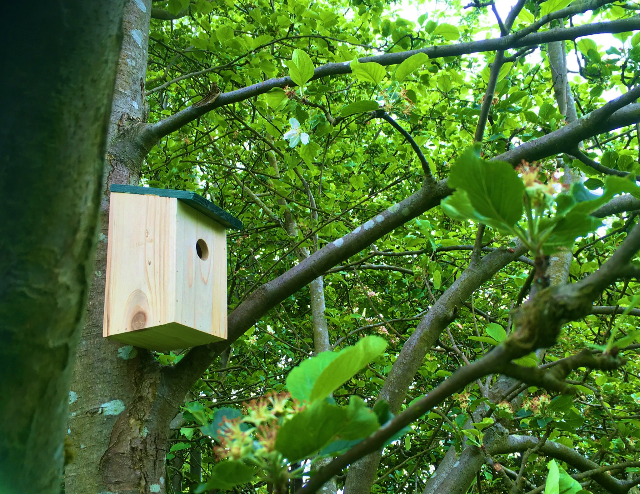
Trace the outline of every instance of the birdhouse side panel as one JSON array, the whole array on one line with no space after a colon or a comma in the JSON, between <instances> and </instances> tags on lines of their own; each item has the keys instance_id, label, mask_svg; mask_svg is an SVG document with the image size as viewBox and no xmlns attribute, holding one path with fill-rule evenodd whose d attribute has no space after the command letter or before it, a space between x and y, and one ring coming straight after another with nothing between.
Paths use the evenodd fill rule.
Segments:
<instances>
[{"instance_id":1,"label":"birdhouse side panel","mask_svg":"<svg viewBox=\"0 0 640 494\"><path fill-rule=\"evenodd\" d=\"M176 228L177 200L172 198L118 193L111 193L107 267L107 282L105 296L105 313L104 332L105 336L135 331L172 322L175 318L174 296L176 287L176 250L175 246Z\"/></svg>"},{"instance_id":2,"label":"birdhouse side panel","mask_svg":"<svg viewBox=\"0 0 640 494\"><path fill-rule=\"evenodd\" d=\"M177 221L177 261L178 269L176 281L177 285L176 310L176 322L204 332L221 339L226 339L227 329L227 280L226 231L224 226L187 205L179 202Z\"/></svg>"}]
</instances>

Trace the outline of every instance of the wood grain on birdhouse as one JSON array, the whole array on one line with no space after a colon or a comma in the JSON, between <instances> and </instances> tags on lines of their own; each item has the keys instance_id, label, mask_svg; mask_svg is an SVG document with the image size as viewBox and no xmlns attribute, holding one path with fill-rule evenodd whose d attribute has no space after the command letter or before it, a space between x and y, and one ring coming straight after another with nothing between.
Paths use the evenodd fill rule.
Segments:
<instances>
[{"instance_id":1,"label":"wood grain on birdhouse","mask_svg":"<svg viewBox=\"0 0 640 494\"><path fill-rule=\"evenodd\" d=\"M162 351L189 347L226 339L227 325L226 229L224 225L178 198L155 195L145 192L122 193L114 192L112 187L109 225L104 322L104 336L136 346Z\"/></svg>"}]
</instances>

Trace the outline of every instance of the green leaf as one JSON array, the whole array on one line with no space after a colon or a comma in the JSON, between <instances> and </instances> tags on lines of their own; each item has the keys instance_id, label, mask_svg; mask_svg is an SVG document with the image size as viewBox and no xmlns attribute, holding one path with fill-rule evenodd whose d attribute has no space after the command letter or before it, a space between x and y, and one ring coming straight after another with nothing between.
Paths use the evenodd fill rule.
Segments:
<instances>
[{"instance_id":1,"label":"green leaf","mask_svg":"<svg viewBox=\"0 0 640 494\"><path fill-rule=\"evenodd\" d=\"M590 49L591 50L598 51L596 42L589 38L583 38L577 42L577 48L583 55L587 56Z\"/></svg>"},{"instance_id":2,"label":"green leaf","mask_svg":"<svg viewBox=\"0 0 640 494\"><path fill-rule=\"evenodd\" d=\"M489 417L484 417L486 418L483 418L482 422L472 423L472 424L477 430L481 431L490 426L494 424L494 420L493 419Z\"/></svg>"},{"instance_id":3,"label":"green leaf","mask_svg":"<svg viewBox=\"0 0 640 494\"><path fill-rule=\"evenodd\" d=\"M311 402L324 399L350 379L375 358L383 353L387 346L386 342L383 338L376 336L368 336L358 341L355 346L345 348L338 353L336 358L334 358L318 377L314 385L309 398Z\"/></svg>"},{"instance_id":4,"label":"green leaf","mask_svg":"<svg viewBox=\"0 0 640 494\"><path fill-rule=\"evenodd\" d=\"M214 410L213 420L210 423L200 427L202 433L211 437L215 440L219 441L219 435L218 431L222 428L223 423L237 418L242 417L242 413L237 409L225 407ZM239 427L243 430L248 430L248 425L242 423Z\"/></svg>"},{"instance_id":5,"label":"green leaf","mask_svg":"<svg viewBox=\"0 0 640 494\"><path fill-rule=\"evenodd\" d=\"M190 402L185 404L185 408L187 413L191 414L196 422L200 424L205 424L207 421L207 414L205 409L203 405L199 402Z\"/></svg>"},{"instance_id":6,"label":"green leaf","mask_svg":"<svg viewBox=\"0 0 640 494\"><path fill-rule=\"evenodd\" d=\"M640 32L638 32L632 37L631 42L631 46L634 47L640 44Z\"/></svg>"},{"instance_id":7,"label":"green leaf","mask_svg":"<svg viewBox=\"0 0 640 494\"><path fill-rule=\"evenodd\" d=\"M395 72L395 77L397 81L402 81L410 74L416 70L429 61L429 57L423 53L417 53L408 58L401 63L398 67Z\"/></svg>"},{"instance_id":8,"label":"green leaf","mask_svg":"<svg viewBox=\"0 0 640 494\"><path fill-rule=\"evenodd\" d=\"M541 18L548 14L555 12L564 8L568 6L573 0L549 0L541 4L540 8L541 8L540 12Z\"/></svg>"},{"instance_id":9,"label":"green leaf","mask_svg":"<svg viewBox=\"0 0 640 494\"><path fill-rule=\"evenodd\" d=\"M616 337L619 330L620 323L622 322L623 317L627 315L637 306L640 301L640 294L635 294L632 298L623 312L622 317L618 318L609 338L607 343L606 350L608 352L615 346L619 348L622 348L632 343L636 338L638 331L633 332L615 343L614 340Z\"/></svg>"},{"instance_id":10,"label":"green leaf","mask_svg":"<svg viewBox=\"0 0 640 494\"><path fill-rule=\"evenodd\" d=\"M477 341L490 344L496 346L500 343L499 342L493 338L480 336L471 336L467 338L474 341Z\"/></svg>"},{"instance_id":11,"label":"green leaf","mask_svg":"<svg viewBox=\"0 0 640 494\"><path fill-rule=\"evenodd\" d=\"M485 330L488 335L497 341L500 342L504 341L507 337L506 332L503 327L495 323L490 323Z\"/></svg>"},{"instance_id":12,"label":"green leaf","mask_svg":"<svg viewBox=\"0 0 640 494\"><path fill-rule=\"evenodd\" d=\"M387 422L393 418L393 414L390 412L390 408L388 403L385 399L380 399L374 404L373 411L376 415L379 425L383 425Z\"/></svg>"},{"instance_id":13,"label":"green leaf","mask_svg":"<svg viewBox=\"0 0 640 494\"><path fill-rule=\"evenodd\" d=\"M189 443L180 442L173 444L170 449L170 452L173 452L187 449L191 448L191 444Z\"/></svg>"},{"instance_id":14,"label":"green leaf","mask_svg":"<svg viewBox=\"0 0 640 494\"><path fill-rule=\"evenodd\" d=\"M371 82L378 85L386 75L386 69L378 63L374 62L361 63L355 58L350 65L352 72L357 78L359 80L363 82Z\"/></svg>"},{"instance_id":15,"label":"green leaf","mask_svg":"<svg viewBox=\"0 0 640 494\"><path fill-rule=\"evenodd\" d=\"M434 289L440 289L441 285L441 272L442 271L438 270L433 273L433 275L432 280Z\"/></svg>"},{"instance_id":16,"label":"green leaf","mask_svg":"<svg viewBox=\"0 0 640 494\"><path fill-rule=\"evenodd\" d=\"M291 462L297 461L312 455L330 442L344 426L348 414L347 410L323 401L319 401L312 404L283 424L279 430L276 439L275 448Z\"/></svg>"},{"instance_id":17,"label":"green leaf","mask_svg":"<svg viewBox=\"0 0 640 494\"><path fill-rule=\"evenodd\" d=\"M533 352L529 354L513 361L515 363L522 366L529 367L535 367L537 366L539 362L535 354Z\"/></svg>"},{"instance_id":18,"label":"green leaf","mask_svg":"<svg viewBox=\"0 0 640 494\"><path fill-rule=\"evenodd\" d=\"M354 114L373 111L378 110L381 106L375 101L369 101L364 100L360 101L357 101L344 106L340 112L341 117L346 117Z\"/></svg>"},{"instance_id":19,"label":"green leaf","mask_svg":"<svg viewBox=\"0 0 640 494\"><path fill-rule=\"evenodd\" d=\"M448 93L453 87L452 81L450 76L446 74L441 74L437 79L437 85L438 89L445 93Z\"/></svg>"},{"instance_id":20,"label":"green leaf","mask_svg":"<svg viewBox=\"0 0 640 494\"><path fill-rule=\"evenodd\" d=\"M578 481L574 479L563 469L559 468L560 473L559 484L559 490L560 494L577 494L582 491L582 487Z\"/></svg>"},{"instance_id":21,"label":"green leaf","mask_svg":"<svg viewBox=\"0 0 640 494\"><path fill-rule=\"evenodd\" d=\"M561 395L554 398L550 403L548 407L549 411L560 412L566 412L572 408L573 404L573 396L569 395Z\"/></svg>"},{"instance_id":22,"label":"green leaf","mask_svg":"<svg viewBox=\"0 0 640 494\"><path fill-rule=\"evenodd\" d=\"M455 219L460 219L451 214L455 208L457 214L466 216L470 219L483 222L499 230L510 232L512 228L522 216L523 206L524 185L511 165L504 162L483 160L478 156L479 148L475 146L466 150L451 168L448 185L457 190L453 195L443 201L443 207L447 213ZM465 192L466 197L459 192Z\"/></svg>"},{"instance_id":23,"label":"green leaf","mask_svg":"<svg viewBox=\"0 0 640 494\"><path fill-rule=\"evenodd\" d=\"M316 156L321 148L316 142L310 142L306 145L301 146L298 150L298 153L307 165L307 166L311 166Z\"/></svg>"},{"instance_id":24,"label":"green leaf","mask_svg":"<svg viewBox=\"0 0 640 494\"><path fill-rule=\"evenodd\" d=\"M461 221L472 220L479 222L486 223L491 220L489 218L479 214L473 207L467 193L463 190L456 190L452 195L444 199L441 203L442 208L445 213L453 219ZM499 225L491 225L507 233L509 233L508 225L503 224Z\"/></svg>"},{"instance_id":25,"label":"green leaf","mask_svg":"<svg viewBox=\"0 0 640 494\"><path fill-rule=\"evenodd\" d=\"M286 94L284 90L280 88L275 88L266 93L265 97L268 105L273 108L277 108L282 101L286 99Z\"/></svg>"},{"instance_id":26,"label":"green leaf","mask_svg":"<svg viewBox=\"0 0 640 494\"><path fill-rule=\"evenodd\" d=\"M444 23L438 25L434 30L433 34L437 35L442 36L448 41L453 41L459 39L460 35L459 31L457 27L450 24Z\"/></svg>"},{"instance_id":27,"label":"green leaf","mask_svg":"<svg viewBox=\"0 0 640 494\"><path fill-rule=\"evenodd\" d=\"M559 478L560 478L558 466L555 460L551 460L548 464L549 471L546 482L544 494L559 494Z\"/></svg>"},{"instance_id":28,"label":"green leaf","mask_svg":"<svg viewBox=\"0 0 640 494\"><path fill-rule=\"evenodd\" d=\"M602 224L601 220L587 214L573 211L561 218L553 218L549 220L540 220L540 226L541 230L548 228L550 223L555 223L551 235L550 233L543 244L543 249L547 256L561 247L572 248L577 237L583 237L589 233L596 230Z\"/></svg>"},{"instance_id":29,"label":"green leaf","mask_svg":"<svg viewBox=\"0 0 640 494\"><path fill-rule=\"evenodd\" d=\"M299 49L295 49L293 53L292 60L285 62L289 68L289 74L294 83L299 86L303 86L313 77L314 71L314 66L312 60L307 54L307 53Z\"/></svg>"},{"instance_id":30,"label":"green leaf","mask_svg":"<svg viewBox=\"0 0 640 494\"><path fill-rule=\"evenodd\" d=\"M210 475L210 480L205 484L200 485L196 490L197 494L210 490L216 489L223 490L229 490L239 485L253 481L256 475L256 471L252 466L245 465L242 461L227 460L219 463L212 468Z\"/></svg>"},{"instance_id":31,"label":"green leaf","mask_svg":"<svg viewBox=\"0 0 640 494\"><path fill-rule=\"evenodd\" d=\"M614 342L614 345L618 348L624 348L634 343L635 340L640 341L640 330L637 330L630 333L626 336Z\"/></svg>"},{"instance_id":32,"label":"green leaf","mask_svg":"<svg viewBox=\"0 0 640 494\"><path fill-rule=\"evenodd\" d=\"M339 434L342 439L351 440L359 439L368 436L377 430L380 426L376 413L367 407L363 399L358 396L351 396L347 409L346 422L340 431Z\"/></svg>"},{"instance_id":33,"label":"green leaf","mask_svg":"<svg viewBox=\"0 0 640 494\"><path fill-rule=\"evenodd\" d=\"M509 72L510 72L513 65L513 63L509 62L504 64L501 66L498 76L497 81L500 81L506 77Z\"/></svg>"},{"instance_id":34,"label":"green leaf","mask_svg":"<svg viewBox=\"0 0 640 494\"><path fill-rule=\"evenodd\" d=\"M310 401L311 391L317 379L333 360L337 358L340 353L328 352L322 352L315 356L302 362L289 373L286 380L286 387L292 398L301 401Z\"/></svg>"}]
</instances>

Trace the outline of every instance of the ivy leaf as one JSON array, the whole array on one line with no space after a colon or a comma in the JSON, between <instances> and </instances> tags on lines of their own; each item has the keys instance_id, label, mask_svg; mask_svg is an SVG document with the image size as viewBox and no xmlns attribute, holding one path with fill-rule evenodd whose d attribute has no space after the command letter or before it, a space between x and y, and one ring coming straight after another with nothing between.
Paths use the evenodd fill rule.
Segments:
<instances>
[{"instance_id":1,"label":"ivy leaf","mask_svg":"<svg viewBox=\"0 0 640 494\"><path fill-rule=\"evenodd\" d=\"M346 117L354 114L372 111L378 110L380 107L377 101L369 101L363 100L361 101L357 101L346 105L342 108L340 113L342 117Z\"/></svg>"},{"instance_id":2,"label":"ivy leaf","mask_svg":"<svg viewBox=\"0 0 640 494\"><path fill-rule=\"evenodd\" d=\"M450 41L458 40L460 36L459 29L455 26L450 24L444 23L438 25L435 29L433 34L443 36L445 40Z\"/></svg>"},{"instance_id":3,"label":"ivy leaf","mask_svg":"<svg viewBox=\"0 0 640 494\"><path fill-rule=\"evenodd\" d=\"M289 74L294 83L299 86L303 86L314 76L314 65L307 53L299 49L295 49L292 56L292 60L286 62L286 64L289 68Z\"/></svg>"},{"instance_id":4,"label":"ivy leaf","mask_svg":"<svg viewBox=\"0 0 640 494\"><path fill-rule=\"evenodd\" d=\"M378 85L386 75L386 69L378 63L374 62L361 63L355 58L350 65L352 72L357 78L359 80L363 82L371 82Z\"/></svg>"},{"instance_id":5,"label":"ivy leaf","mask_svg":"<svg viewBox=\"0 0 640 494\"><path fill-rule=\"evenodd\" d=\"M408 58L401 63L398 67L395 72L395 77L397 81L402 81L410 74L416 70L429 61L429 57L423 53L417 53Z\"/></svg>"},{"instance_id":6,"label":"ivy leaf","mask_svg":"<svg viewBox=\"0 0 640 494\"><path fill-rule=\"evenodd\" d=\"M312 401L322 400L350 379L376 357L383 353L387 346L386 342L383 338L376 336L368 336L358 341L356 345L345 348L338 353L336 357L326 367L318 377L314 385L309 398Z\"/></svg>"},{"instance_id":7,"label":"ivy leaf","mask_svg":"<svg viewBox=\"0 0 640 494\"><path fill-rule=\"evenodd\" d=\"M212 468L210 480L206 484L202 484L196 489L195 493L201 493L206 491L215 489L220 490L229 490L239 485L253 481L256 475L256 470L240 461L227 460L219 463Z\"/></svg>"}]
</instances>

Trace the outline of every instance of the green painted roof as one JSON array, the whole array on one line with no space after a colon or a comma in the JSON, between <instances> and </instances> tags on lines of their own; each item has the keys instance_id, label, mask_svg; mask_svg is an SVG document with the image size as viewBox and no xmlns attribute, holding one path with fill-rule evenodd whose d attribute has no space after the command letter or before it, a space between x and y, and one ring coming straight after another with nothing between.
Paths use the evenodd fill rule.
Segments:
<instances>
[{"instance_id":1,"label":"green painted roof","mask_svg":"<svg viewBox=\"0 0 640 494\"><path fill-rule=\"evenodd\" d=\"M186 203L198 211L213 219L226 227L241 230L243 225L241 221L211 202L192 192L168 189L163 189L125 185L114 184L109 187L111 192L158 196L175 198Z\"/></svg>"}]
</instances>

